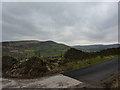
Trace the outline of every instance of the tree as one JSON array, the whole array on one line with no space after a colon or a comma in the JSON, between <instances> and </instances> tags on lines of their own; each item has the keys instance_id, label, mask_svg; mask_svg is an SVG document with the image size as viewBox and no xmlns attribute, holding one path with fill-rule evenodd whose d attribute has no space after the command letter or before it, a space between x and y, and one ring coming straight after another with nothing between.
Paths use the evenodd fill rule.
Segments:
<instances>
[{"instance_id":1,"label":"tree","mask_svg":"<svg viewBox=\"0 0 120 90\"><path fill-rule=\"evenodd\" d=\"M65 52L64 56L66 60L70 61L73 60L80 60L84 59L85 53L79 50L73 49L75 48L71 48L66 52Z\"/></svg>"}]
</instances>

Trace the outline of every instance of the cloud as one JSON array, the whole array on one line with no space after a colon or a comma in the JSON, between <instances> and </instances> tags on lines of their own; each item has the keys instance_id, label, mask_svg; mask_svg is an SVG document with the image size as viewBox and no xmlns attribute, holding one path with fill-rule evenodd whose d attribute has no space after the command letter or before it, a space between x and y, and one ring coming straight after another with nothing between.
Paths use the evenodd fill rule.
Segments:
<instances>
[{"instance_id":1,"label":"cloud","mask_svg":"<svg viewBox=\"0 0 120 90\"><path fill-rule=\"evenodd\" d=\"M117 29L118 25L118 21L117 23L118 18L117 3L110 2L106 3L105 2L101 3L89 2L82 3L84 2L68 2L64 3L60 2L39 2L37 3L31 2L24 3L26 2L16 3L10 3L6 2L8 3L3 3L2 19L3 21L2 26L3 24L3 34L2 32L3 37L3 41L20 40L32 39L41 40L52 40L70 45L80 44L84 44L109 43L113 43L117 42L117 38L119 37L117 35L118 31Z\"/></svg>"}]
</instances>

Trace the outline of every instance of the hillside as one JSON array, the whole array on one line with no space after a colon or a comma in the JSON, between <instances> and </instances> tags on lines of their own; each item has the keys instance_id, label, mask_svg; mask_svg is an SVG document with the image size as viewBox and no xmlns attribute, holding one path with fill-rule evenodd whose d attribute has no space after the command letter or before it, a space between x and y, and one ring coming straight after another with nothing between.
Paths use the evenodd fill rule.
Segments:
<instances>
[{"instance_id":1,"label":"hillside","mask_svg":"<svg viewBox=\"0 0 120 90\"><path fill-rule=\"evenodd\" d=\"M51 56L64 54L64 53L68 48L69 50L69 46L63 44L57 43L53 41L39 41L32 40L28 41L16 41L6 42L2 42L3 56L5 55L9 55L19 57L26 57L26 56L28 57L35 56L39 54L42 56Z\"/></svg>"},{"instance_id":2,"label":"hillside","mask_svg":"<svg viewBox=\"0 0 120 90\"><path fill-rule=\"evenodd\" d=\"M120 44L115 44L107 45L103 45L99 44L101 45L88 45L82 46L78 45L76 46L72 46L72 48L76 48L74 49L81 50L87 52L94 52L106 49L111 48L116 48L120 46Z\"/></svg>"},{"instance_id":3,"label":"hillside","mask_svg":"<svg viewBox=\"0 0 120 90\"><path fill-rule=\"evenodd\" d=\"M31 40L27 40L25 41L16 41L2 42L2 50L3 50L2 52L3 56L6 55L8 55L21 58L35 56L40 56L38 55L45 56L54 56L63 55L65 51L66 51L71 47L60 43L59 43L52 41L43 41ZM109 48L114 48L118 47L118 44L114 44L110 45L95 45L79 46L81 45L77 46L72 46L72 48L76 48L75 49L87 52L91 52L103 50Z\"/></svg>"}]
</instances>

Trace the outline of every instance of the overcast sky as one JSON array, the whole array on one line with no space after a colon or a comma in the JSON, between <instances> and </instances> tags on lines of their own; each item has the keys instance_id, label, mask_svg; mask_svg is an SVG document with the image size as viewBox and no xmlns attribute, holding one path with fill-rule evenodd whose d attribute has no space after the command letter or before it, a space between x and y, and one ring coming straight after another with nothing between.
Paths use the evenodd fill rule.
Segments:
<instances>
[{"instance_id":1,"label":"overcast sky","mask_svg":"<svg viewBox=\"0 0 120 90\"><path fill-rule=\"evenodd\" d=\"M103 3L88 2L82 3L84 2L76 3L72 2L66 3L56 2L58 3L51 2L47 2L43 3L41 2L29 3L31 2L23 3L15 3L10 2L12 3L3 3L2 6L2 23L3 27L2 28L3 32L2 33L2 37L3 41L30 40L37 40L42 41L51 40L69 45L75 45L96 44L104 44L117 43L118 39L118 11L117 3L108 2L108 3L103 2Z\"/></svg>"}]
</instances>

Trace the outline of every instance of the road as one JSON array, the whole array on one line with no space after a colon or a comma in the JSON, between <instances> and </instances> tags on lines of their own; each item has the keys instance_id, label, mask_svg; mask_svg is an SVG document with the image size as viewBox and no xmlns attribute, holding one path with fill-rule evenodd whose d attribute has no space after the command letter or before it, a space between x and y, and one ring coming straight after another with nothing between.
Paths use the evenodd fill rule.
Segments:
<instances>
[{"instance_id":1,"label":"road","mask_svg":"<svg viewBox=\"0 0 120 90\"><path fill-rule=\"evenodd\" d=\"M113 59L99 64L94 65L89 67L76 70L69 71L62 73L64 75L75 79L86 83L92 84L96 85L94 84L99 84L101 80L103 80L107 78L115 72L119 71L118 70L118 60L120 59Z\"/></svg>"},{"instance_id":2,"label":"road","mask_svg":"<svg viewBox=\"0 0 120 90\"><path fill-rule=\"evenodd\" d=\"M59 74L52 76L40 78L34 79L13 79L15 78L11 79L3 78L2 81L3 88L62 88L73 87L77 85L81 85L79 86L84 87L84 84L82 83L95 84L93 85L97 84L96 85L102 80L108 77L115 72L118 71L118 59L115 59L111 60L98 64L85 68L80 69L76 70L69 71Z\"/></svg>"}]
</instances>

